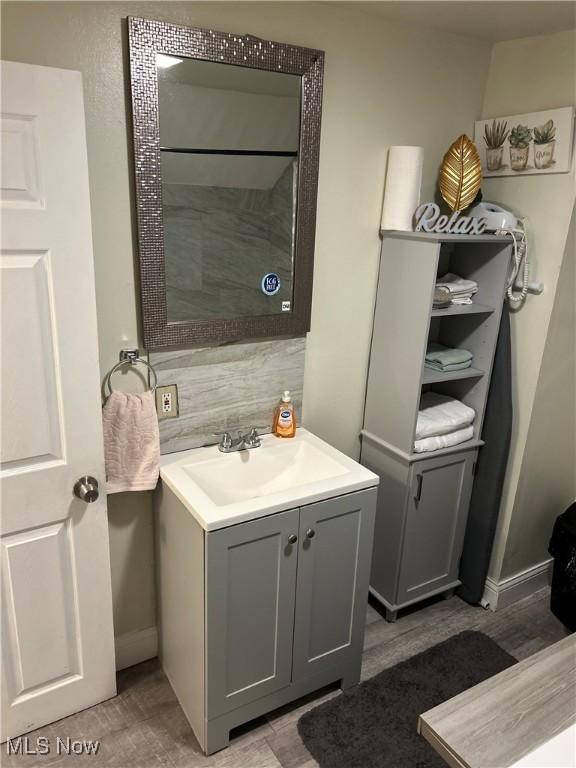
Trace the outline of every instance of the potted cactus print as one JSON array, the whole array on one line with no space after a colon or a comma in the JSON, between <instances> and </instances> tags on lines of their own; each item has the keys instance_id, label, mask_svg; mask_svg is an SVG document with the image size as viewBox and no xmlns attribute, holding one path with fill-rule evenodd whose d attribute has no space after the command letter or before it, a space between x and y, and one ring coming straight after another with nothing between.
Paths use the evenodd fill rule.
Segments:
<instances>
[{"instance_id":1,"label":"potted cactus print","mask_svg":"<svg viewBox=\"0 0 576 768\"><path fill-rule=\"evenodd\" d=\"M488 170L495 171L501 168L503 156L504 144L508 134L507 125L507 121L501 121L493 120L491 126L486 123L484 131L484 139L486 146L486 163Z\"/></svg>"},{"instance_id":2,"label":"potted cactus print","mask_svg":"<svg viewBox=\"0 0 576 768\"><path fill-rule=\"evenodd\" d=\"M553 161L555 143L556 145L555 137L556 129L554 125L554 121L550 119L544 124L534 128L534 162L536 168L541 169L550 167Z\"/></svg>"},{"instance_id":3,"label":"potted cactus print","mask_svg":"<svg viewBox=\"0 0 576 768\"><path fill-rule=\"evenodd\" d=\"M529 146L532 139L532 131L528 126L520 124L511 129L509 137L510 151L510 161L512 170L517 171L521 171L526 169L529 152Z\"/></svg>"},{"instance_id":4,"label":"potted cactus print","mask_svg":"<svg viewBox=\"0 0 576 768\"><path fill-rule=\"evenodd\" d=\"M490 117L476 121L475 126L474 138L482 163L482 170L484 177L519 176L564 173L569 173L573 167L572 160L576 119L576 108L571 106L513 115L500 114L497 118Z\"/></svg>"}]
</instances>

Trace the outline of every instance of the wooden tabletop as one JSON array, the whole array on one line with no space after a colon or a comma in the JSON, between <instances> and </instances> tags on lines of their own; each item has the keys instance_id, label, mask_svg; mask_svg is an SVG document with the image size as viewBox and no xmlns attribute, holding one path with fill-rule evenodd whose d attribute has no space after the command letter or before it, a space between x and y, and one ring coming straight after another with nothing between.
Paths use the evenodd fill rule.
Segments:
<instances>
[{"instance_id":1,"label":"wooden tabletop","mask_svg":"<svg viewBox=\"0 0 576 768\"><path fill-rule=\"evenodd\" d=\"M448 764L454 768L506 768L576 722L576 634L568 637L421 715L418 724L418 732L423 735Z\"/></svg>"}]
</instances>

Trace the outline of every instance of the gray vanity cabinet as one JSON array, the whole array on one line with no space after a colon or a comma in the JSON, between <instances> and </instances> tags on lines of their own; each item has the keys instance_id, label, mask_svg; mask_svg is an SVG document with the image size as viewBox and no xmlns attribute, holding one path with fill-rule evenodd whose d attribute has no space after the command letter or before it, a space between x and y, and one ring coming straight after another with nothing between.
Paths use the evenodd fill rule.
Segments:
<instances>
[{"instance_id":1,"label":"gray vanity cabinet","mask_svg":"<svg viewBox=\"0 0 576 768\"><path fill-rule=\"evenodd\" d=\"M343 689L359 682L377 492L374 487L206 532L172 491L164 486L157 491L160 655L163 667L203 750L208 754L227 746L230 729L337 680Z\"/></svg>"},{"instance_id":2,"label":"gray vanity cabinet","mask_svg":"<svg viewBox=\"0 0 576 768\"><path fill-rule=\"evenodd\" d=\"M290 544L290 537L298 534L299 514L297 509L215 531L206 535L206 583L207 673L210 684L207 690L207 717L221 714L287 686L291 682L293 629L298 543Z\"/></svg>"},{"instance_id":3,"label":"gray vanity cabinet","mask_svg":"<svg viewBox=\"0 0 576 768\"><path fill-rule=\"evenodd\" d=\"M361 656L353 650L361 647L366 606L364 585L369 581L369 556L373 534L369 511L366 507L369 492L360 492L310 505L300 508L300 515L297 594L294 639L293 680L301 680L352 660L359 668Z\"/></svg>"},{"instance_id":4,"label":"gray vanity cabinet","mask_svg":"<svg viewBox=\"0 0 576 768\"><path fill-rule=\"evenodd\" d=\"M410 465L402 552L395 604L408 603L431 592L454 587L458 582L459 561L466 524L472 483L475 452L448 455L416 462Z\"/></svg>"}]
</instances>

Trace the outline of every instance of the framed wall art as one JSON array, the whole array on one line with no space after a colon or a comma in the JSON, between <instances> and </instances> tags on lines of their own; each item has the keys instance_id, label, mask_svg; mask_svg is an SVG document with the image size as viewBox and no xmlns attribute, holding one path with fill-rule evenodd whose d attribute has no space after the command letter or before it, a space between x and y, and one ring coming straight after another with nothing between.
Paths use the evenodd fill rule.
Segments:
<instances>
[{"instance_id":1,"label":"framed wall art","mask_svg":"<svg viewBox=\"0 0 576 768\"><path fill-rule=\"evenodd\" d=\"M564 173L570 171L574 136L574 107L566 107L536 112L481 120L475 123L475 143L481 158L483 175L487 177L558 173Z\"/></svg>"}]
</instances>

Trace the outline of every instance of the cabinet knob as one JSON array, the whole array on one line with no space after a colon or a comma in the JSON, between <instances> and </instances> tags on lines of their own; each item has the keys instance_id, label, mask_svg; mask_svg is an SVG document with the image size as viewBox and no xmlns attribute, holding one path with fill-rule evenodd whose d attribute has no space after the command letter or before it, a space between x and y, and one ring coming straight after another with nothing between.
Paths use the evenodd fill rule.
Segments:
<instances>
[{"instance_id":1,"label":"cabinet knob","mask_svg":"<svg viewBox=\"0 0 576 768\"><path fill-rule=\"evenodd\" d=\"M296 534L290 534L288 538L288 542L293 545L294 544L297 542L298 538Z\"/></svg>"},{"instance_id":2,"label":"cabinet knob","mask_svg":"<svg viewBox=\"0 0 576 768\"><path fill-rule=\"evenodd\" d=\"M315 535L315 530L310 528L306 531L306 536L308 539L312 539Z\"/></svg>"}]
</instances>

